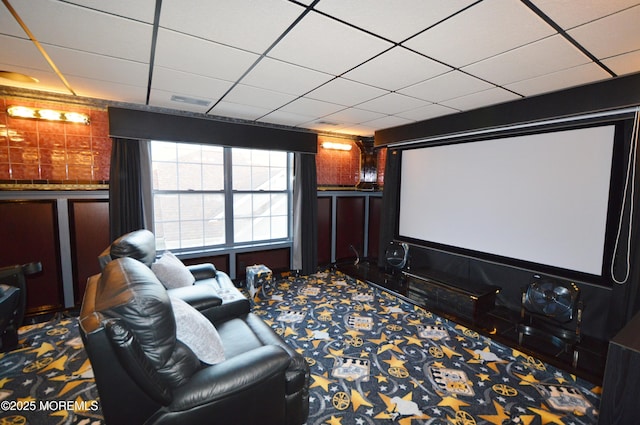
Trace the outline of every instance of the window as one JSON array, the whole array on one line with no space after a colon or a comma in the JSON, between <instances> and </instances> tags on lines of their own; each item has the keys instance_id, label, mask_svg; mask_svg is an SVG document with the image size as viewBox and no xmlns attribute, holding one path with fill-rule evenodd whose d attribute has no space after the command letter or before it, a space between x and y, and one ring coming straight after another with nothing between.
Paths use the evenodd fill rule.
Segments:
<instances>
[{"instance_id":1,"label":"window","mask_svg":"<svg viewBox=\"0 0 640 425\"><path fill-rule=\"evenodd\" d=\"M290 180L290 154L283 152L182 143L151 141L151 148L153 175L154 217L155 231L159 249L188 250L216 247L230 247L249 244L288 241L290 232L291 189Z\"/></svg>"}]
</instances>

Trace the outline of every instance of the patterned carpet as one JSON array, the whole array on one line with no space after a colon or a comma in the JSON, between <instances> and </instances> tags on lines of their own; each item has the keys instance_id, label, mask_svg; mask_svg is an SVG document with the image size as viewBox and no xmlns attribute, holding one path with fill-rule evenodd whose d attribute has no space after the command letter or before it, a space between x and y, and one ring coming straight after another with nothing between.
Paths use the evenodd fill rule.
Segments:
<instances>
[{"instance_id":1,"label":"patterned carpet","mask_svg":"<svg viewBox=\"0 0 640 425\"><path fill-rule=\"evenodd\" d=\"M94 380L93 373L79 334L77 318L59 316L47 322L21 327L19 337L22 348L8 353L0 354L0 425L72 424L101 424L102 420L97 390Z\"/></svg>"},{"instance_id":2,"label":"patterned carpet","mask_svg":"<svg viewBox=\"0 0 640 425\"><path fill-rule=\"evenodd\" d=\"M402 425L433 424L467 425L482 424L504 425L509 424L596 424L600 388L524 354L483 337L471 330L441 318L383 291L338 272L325 272L302 278L290 277L276 282L263 293L256 294L254 310L307 359L311 367L310 403L311 409L308 425L337 425L395 423Z\"/></svg>"},{"instance_id":3,"label":"patterned carpet","mask_svg":"<svg viewBox=\"0 0 640 425\"><path fill-rule=\"evenodd\" d=\"M311 410L308 425L362 425L366 424L433 425L515 424L534 425L554 424L583 425L596 423L600 388L558 369L481 336L473 331L441 318L383 291L337 272L325 272L305 277L291 277L280 279L256 295L254 310L308 360L311 368L310 402ZM61 316L48 322L21 328L22 349L0 355L0 424L70 424L95 425L103 423L93 375L80 339L76 318Z\"/></svg>"}]
</instances>

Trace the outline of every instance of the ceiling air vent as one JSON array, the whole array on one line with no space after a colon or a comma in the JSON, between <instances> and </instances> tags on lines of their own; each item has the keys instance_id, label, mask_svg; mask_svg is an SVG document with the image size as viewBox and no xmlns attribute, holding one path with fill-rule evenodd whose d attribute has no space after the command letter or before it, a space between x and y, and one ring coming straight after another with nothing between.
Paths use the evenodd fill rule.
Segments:
<instances>
[{"instance_id":1,"label":"ceiling air vent","mask_svg":"<svg viewBox=\"0 0 640 425\"><path fill-rule=\"evenodd\" d=\"M341 124L334 122L322 120L320 120L315 122L318 124L332 126L338 126Z\"/></svg>"},{"instance_id":2,"label":"ceiling air vent","mask_svg":"<svg viewBox=\"0 0 640 425\"><path fill-rule=\"evenodd\" d=\"M204 107L209 105L210 101L182 96L176 95L172 95L170 100L176 102L195 105Z\"/></svg>"}]
</instances>

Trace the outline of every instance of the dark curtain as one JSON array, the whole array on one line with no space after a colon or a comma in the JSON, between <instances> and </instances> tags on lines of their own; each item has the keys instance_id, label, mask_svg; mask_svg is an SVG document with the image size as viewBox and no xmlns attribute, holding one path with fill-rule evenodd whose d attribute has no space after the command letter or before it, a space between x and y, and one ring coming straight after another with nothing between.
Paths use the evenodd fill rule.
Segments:
<instances>
[{"instance_id":1,"label":"dark curtain","mask_svg":"<svg viewBox=\"0 0 640 425\"><path fill-rule=\"evenodd\" d=\"M140 229L145 228L145 220L144 197L146 180L143 174L141 160L145 157L143 150L147 143L129 139L113 138L110 171L109 194L109 210L110 236L111 241L126 233Z\"/></svg>"},{"instance_id":2,"label":"dark curtain","mask_svg":"<svg viewBox=\"0 0 640 425\"><path fill-rule=\"evenodd\" d=\"M622 231L619 238L619 244L614 261L614 277L621 282L626 277L625 283L614 284L609 313L608 328L613 331L611 337L640 311L640 263L639 259L640 251L640 189L640 166L637 155L633 155L633 150L637 142L635 139L638 134L634 134L633 121L625 126L625 151L632 159L631 165L636 171L634 176L630 174L630 183L627 187L627 199L623 209ZM635 182L635 187L631 186L631 181ZM625 173L628 165L625 161ZM633 118L637 124L638 117ZM629 232L631 232L631 238L629 243Z\"/></svg>"},{"instance_id":3,"label":"dark curtain","mask_svg":"<svg viewBox=\"0 0 640 425\"><path fill-rule=\"evenodd\" d=\"M293 192L294 204L293 269L299 270L306 275L316 273L318 264L318 235L317 212L317 183L315 154L296 153L294 159L294 187Z\"/></svg>"},{"instance_id":4,"label":"dark curtain","mask_svg":"<svg viewBox=\"0 0 640 425\"><path fill-rule=\"evenodd\" d=\"M395 224L397 220L397 206L399 191L399 181L400 155L397 150L388 149L386 159L384 178L385 178L382 201L382 209L380 223L380 237L378 259L378 265L382 267L386 266L385 261L385 252L389 242L394 239L395 228Z\"/></svg>"}]
</instances>

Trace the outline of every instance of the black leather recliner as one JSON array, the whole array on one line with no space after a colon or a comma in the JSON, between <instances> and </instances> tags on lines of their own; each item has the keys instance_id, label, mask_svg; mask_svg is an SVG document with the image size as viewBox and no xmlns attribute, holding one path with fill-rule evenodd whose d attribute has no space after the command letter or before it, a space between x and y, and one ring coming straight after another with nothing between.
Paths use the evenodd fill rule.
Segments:
<instances>
[{"instance_id":1,"label":"black leather recliner","mask_svg":"<svg viewBox=\"0 0 640 425\"><path fill-rule=\"evenodd\" d=\"M130 257L122 257L108 263L101 274L91 277L87 285L80 317L81 334L92 365L100 397L100 404L107 423L150 424L206 423L211 424L304 424L308 415L309 369L305 359L293 350L267 325L251 312L233 316L229 311L214 323L224 347L225 361L212 365L203 364L188 347L176 338L176 324L168 292L147 265Z\"/></svg>"},{"instance_id":2,"label":"black leather recliner","mask_svg":"<svg viewBox=\"0 0 640 425\"><path fill-rule=\"evenodd\" d=\"M26 276L36 274L42 270L42 266L40 262L34 262L21 265L14 265L0 268L0 351L7 351L15 349L18 344L18 337L17 333L18 329L22 324L25 316L27 287L26 286Z\"/></svg>"}]
</instances>

